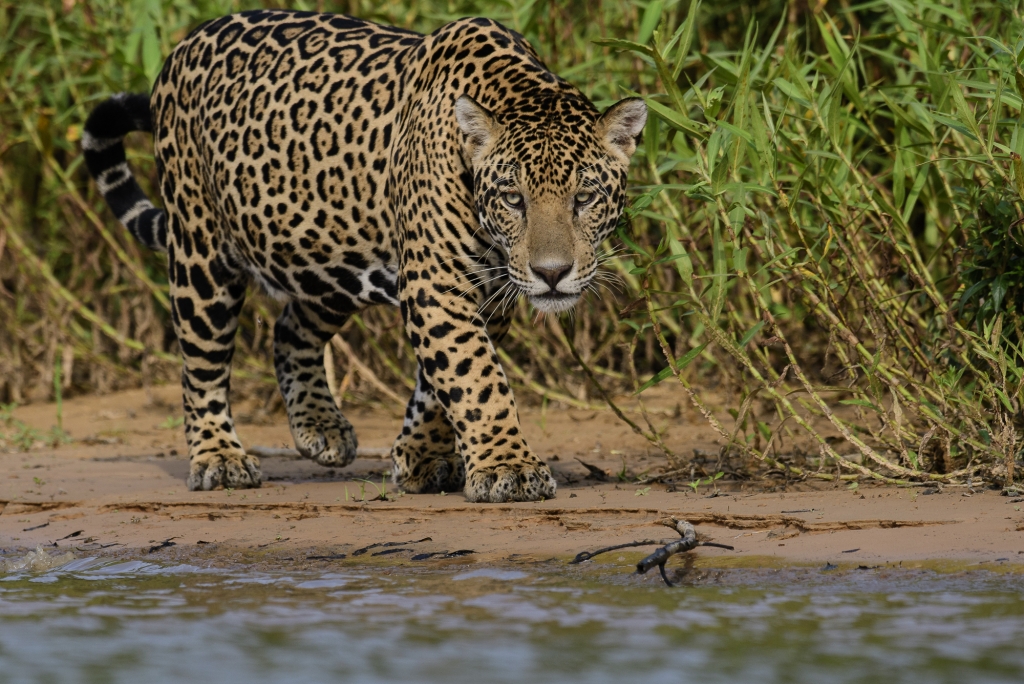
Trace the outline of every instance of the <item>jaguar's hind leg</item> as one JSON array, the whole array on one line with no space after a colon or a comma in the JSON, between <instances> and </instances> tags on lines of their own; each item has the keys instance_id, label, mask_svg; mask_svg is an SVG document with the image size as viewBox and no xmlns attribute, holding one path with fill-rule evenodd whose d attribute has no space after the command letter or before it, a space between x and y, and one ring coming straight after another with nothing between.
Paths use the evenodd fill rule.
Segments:
<instances>
[{"instance_id":1,"label":"jaguar's hind leg","mask_svg":"<svg viewBox=\"0 0 1024 684\"><path fill-rule=\"evenodd\" d=\"M406 410L402 432L392 447L393 475L394 483L409 493L459 492L463 489L465 482L465 469L464 462L455 445L455 435L442 407L420 368L417 374L417 384Z\"/></svg>"},{"instance_id":2,"label":"jaguar's hind leg","mask_svg":"<svg viewBox=\"0 0 1024 684\"><path fill-rule=\"evenodd\" d=\"M345 318L314 305L293 300L286 307L276 323L274 331L274 362L280 388L285 401L290 427L297 449L304 455L325 466L338 467L348 465L356 456L357 440L353 427L340 411L329 391L324 368L324 345L344 323Z\"/></svg>"},{"instance_id":3,"label":"jaguar's hind leg","mask_svg":"<svg viewBox=\"0 0 1024 684\"><path fill-rule=\"evenodd\" d=\"M261 474L258 459L246 454L235 431L229 404L230 372L239 312L244 301L246 278L227 263L223 256L215 253L202 260L196 250L187 258L172 247L169 251L169 266L173 320L183 361L182 377L185 432L189 450L190 468L187 483L189 490L209 490L221 487L244 488L261 486Z\"/></svg>"}]
</instances>

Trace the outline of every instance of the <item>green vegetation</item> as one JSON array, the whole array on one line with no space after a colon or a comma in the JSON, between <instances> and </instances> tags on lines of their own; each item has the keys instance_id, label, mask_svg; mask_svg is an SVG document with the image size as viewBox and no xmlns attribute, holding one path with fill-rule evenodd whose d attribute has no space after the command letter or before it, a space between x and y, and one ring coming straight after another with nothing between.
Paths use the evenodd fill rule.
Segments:
<instances>
[{"instance_id":1,"label":"green vegetation","mask_svg":"<svg viewBox=\"0 0 1024 684\"><path fill-rule=\"evenodd\" d=\"M638 336L655 337L683 391L732 447L773 465L778 440L796 431L843 473L789 471L827 479L865 476L887 481L968 477L975 471L1010 480L1021 446L1024 359L1020 296L1024 233L1017 218L1024 189L1024 137L1020 134L1022 29L1016 5L989 3L877 3L810 14L795 28L790 15L774 23L751 21L736 46L712 44L695 55L692 25L662 21L647 42L600 41L646 60L664 92L647 98L659 124L647 127L645 192L633 204L635 221L621 234L636 255L632 270L641 296L631 323ZM739 391L730 431L691 387L694 373L681 370L693 359L711 357Z\"/></svg>"},{"instance_id":2,"label":"green vegetation","mask_svg":"<svg viewBox=\"0 0 1024 684\"><path fill-rule=\"evenodd\" d=\"M158 429L176 429L182 426L184 421L184 416L177 416L169 415L165 420L158 425Z\"/></svg>"},{"instance_id":3,"label":"green vegetation","mask_svg":"<svg viewBox=\"0 0 1024 684\"><path fill-rule=\"evenodd\" d=\"M553 69L578 85L601 107L632 92L646 98L652 114L633 172L635 196L618 238L627 248L605 264L624 290L591 296L573 317L537 319L523 303L501 356L522 399L587 407L623 392L677 394L721 434L719 461L738 459L747 472L759 462L790 477L923 481L1010 480L1024 449L1024 228L1023 21L1018 1L799 0L558 3L549 1L351 2L296 2L290 6L339 11L427 32L454 17L477 14L493 17L524 33ZM112 91L145 91L171 47L201 20L258 3L203 0L0 2L0 309L0 401L15 402L175 378L178 368L167 313L166 276L158 256L145 253L113 221L87 178L77 142L87 111ZM343 333L357 360L337 359L345 400L392 400L381 388L411 386L415 363L393 311L376 308L352 320ZM247 305L235 376L273 407L268 326L278 311L274 303L255 294ZM692 481L694 464L667 446L649 414L616 411L668 457L671 468ZM133 165L151 183L154 171L147 140L141 135L130 151Z\"/></svg>"}]
</instances>

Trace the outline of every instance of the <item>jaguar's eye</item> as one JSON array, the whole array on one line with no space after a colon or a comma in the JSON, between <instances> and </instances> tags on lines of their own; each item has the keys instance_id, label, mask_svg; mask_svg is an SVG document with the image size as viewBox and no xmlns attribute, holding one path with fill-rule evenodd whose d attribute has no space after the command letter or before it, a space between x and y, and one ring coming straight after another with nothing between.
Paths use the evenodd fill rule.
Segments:
<instances>
[{"instance_id":1,"label":"jaguar's eye","mask_svg":"<svg viewBox=\"0 0 1024 684\"><path fill-rule=\"evenodd\" d=\"M523 198L521 194L516 192L505 192L502 196L506 204L514 208L520 208L523 202Z\"/></svg>"},{"instance_id":2,"label":"jaguar's eye","mask_svg":"<svg viewBox=\"0 0 1024 684\"><path fill-rule=\"evenodd\" d=\"M583 191L576 194L574 198L575 202L578 206L582 206L588 204L592 201L595 196L595 193L587 191Z\"/></svg>"}]
</instances>

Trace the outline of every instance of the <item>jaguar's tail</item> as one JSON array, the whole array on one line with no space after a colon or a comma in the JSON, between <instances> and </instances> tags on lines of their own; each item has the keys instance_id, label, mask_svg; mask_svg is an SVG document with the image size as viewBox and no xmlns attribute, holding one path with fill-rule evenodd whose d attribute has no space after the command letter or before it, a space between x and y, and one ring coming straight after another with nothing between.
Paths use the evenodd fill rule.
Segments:
<instances>
[{"instance_id":1,"label":"jaguar's tail","mask_svg":"<svg viewBox=\"0 0 1024 684\"><path fill-rule=\"evenodd\" d=\"M152 132L149 95L120 93L105 101L94 109L86 122L82 138L82 145L88 169L96 181L99 190L118 219L140 242L154 250L166 251L167 240L166 213L150 202L131 173L126 160L123 137L133 131Z\"/></svg>"}]
</instances>

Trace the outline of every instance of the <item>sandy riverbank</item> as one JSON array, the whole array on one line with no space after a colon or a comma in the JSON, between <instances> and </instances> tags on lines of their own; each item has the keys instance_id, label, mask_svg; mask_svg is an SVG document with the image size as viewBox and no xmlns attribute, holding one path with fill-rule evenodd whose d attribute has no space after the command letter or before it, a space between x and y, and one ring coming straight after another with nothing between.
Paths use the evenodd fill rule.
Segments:
<instances>
[{"instance_id":1,"label":"sandy riverbank","mask_svg":"<svg viewBox=\"0 0 1024 684\"><path fill-rule=\"evenodd\" d=\"M690 520L705 537L735 546L735 550L697 549L701 564L726 565L839 562L855 565L1024 565L1024 504L990 491L900 489L862 484L856 491L824 485L755 483L724 485L718 497L660 484L642 487L613 477L626 463L633 473L656 468L662 461L608 413L522 410L524 429L533 448L548 459L560 483L557 499L542 502L495 505L468 504L460 494L392 496L388 501L375 500L390 461L363 457L344 470L329 470L293 457L263 458L265 484L258 490L188 492L183 485L188 466L180 427L169 427L168 416L181 415L177 387L162 387L65 401L65 428L77 441L55 448L0 454L0 545L7 553L44 543L88 553L145 553L169 538L177 555L189 550L200 556L239 554L301 557L346 554L372 544L423 540L387 557L403 563L413 554L473 550L472 559L487 562L519 557L573 557L577 552L642 538L671 538L672 532L656 523L669 516ZM363 447L387 448L401 425L398 409L348 410ZM238 426L246 445L292 446L284 416ZM682 418L669 434L678 452L715 447L711 430ZM17 410L15 417L38 430L50 429L56 416L52 405L34 405ZM612 474L604 483L593 478L577 458ZM155 559L173 547L165 546L151 553ZM364 557L395 547L376 547Z\"/></svg>"}]
</instances>

